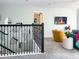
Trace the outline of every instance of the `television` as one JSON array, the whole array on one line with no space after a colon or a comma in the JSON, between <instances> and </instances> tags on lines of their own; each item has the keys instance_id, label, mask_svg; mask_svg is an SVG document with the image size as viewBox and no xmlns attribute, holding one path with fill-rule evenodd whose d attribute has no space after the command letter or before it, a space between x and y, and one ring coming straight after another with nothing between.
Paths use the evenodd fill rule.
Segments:
<instances>
[{"instance_id":1,"label":"television","mask_svg":"<svg viewBox=\"0 0 79 59\"><path fill-rule=\"evenodd\" d=\"M55 17L54 20L54 24L67 24L67 17Z\"/></svg>"}]
</instances>

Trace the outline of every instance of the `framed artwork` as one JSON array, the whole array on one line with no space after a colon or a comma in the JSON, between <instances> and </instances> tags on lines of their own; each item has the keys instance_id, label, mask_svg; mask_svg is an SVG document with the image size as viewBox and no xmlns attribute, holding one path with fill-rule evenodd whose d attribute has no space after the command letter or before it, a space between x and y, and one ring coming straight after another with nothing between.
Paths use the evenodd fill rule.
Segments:
<instances>
[{"instance_id":1,"label":"framed artwork","mask_svg":"<svg viewBox=\"0 0 79 59\"><path fill-rule=\"evenodd\" d=\"M67 24L67 17L55 17L54 20L54 24Z\"/></svg>"}]
</instances>

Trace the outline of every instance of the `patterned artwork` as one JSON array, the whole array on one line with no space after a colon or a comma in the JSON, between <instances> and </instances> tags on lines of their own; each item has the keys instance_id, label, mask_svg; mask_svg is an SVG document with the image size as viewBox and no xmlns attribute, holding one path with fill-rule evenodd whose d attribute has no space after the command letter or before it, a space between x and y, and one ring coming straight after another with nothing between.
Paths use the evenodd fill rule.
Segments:
<instances>
[{"instance_id":1,"label":"patterned artwork","mask_svg":"<svg viewBox=\"0 0 79 59\"><path fill-rule=\"evenodd\" d=\"M67 24L67 17L55 17L54 22L54 24Z\"/></svg>"}]
</instances>

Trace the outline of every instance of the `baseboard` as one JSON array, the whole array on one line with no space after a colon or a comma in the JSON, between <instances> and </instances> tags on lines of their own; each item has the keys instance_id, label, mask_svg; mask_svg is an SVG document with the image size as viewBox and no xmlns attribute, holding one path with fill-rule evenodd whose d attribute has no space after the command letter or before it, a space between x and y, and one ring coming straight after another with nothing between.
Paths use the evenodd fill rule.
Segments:
<instances>
[{"instance_id":1,"label":"baseboard","mask_svg":"<svg viewBox=\"0 0 79 59\"><path fill-rule=\"evenodd\" d=\"M44 39L54 39L51 37L44 37Z\"/></svg>"}]
</instances>

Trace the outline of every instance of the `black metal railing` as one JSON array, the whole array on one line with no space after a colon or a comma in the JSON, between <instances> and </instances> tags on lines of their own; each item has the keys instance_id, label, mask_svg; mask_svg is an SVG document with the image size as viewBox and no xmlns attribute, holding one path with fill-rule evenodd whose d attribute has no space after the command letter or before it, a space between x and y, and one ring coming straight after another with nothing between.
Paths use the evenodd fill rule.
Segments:
<instances>
[{"instance_id":1,"label":"black metal railing","mask_svg":"<svg viewBox=\"0 0 79 59\"><path fill-rule=\"evenodd\" d=\"M24 24L18 25L14 24L8 25L0 25L0 53L1 57L3 55L12 55L16 54L29 53L38 53L42 52L43 54L44 50L44 24L43 23L41 24Z\"/></svg>"}]
</instances>

